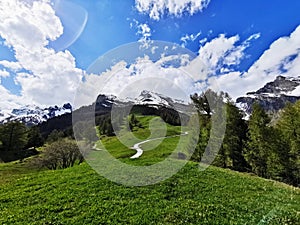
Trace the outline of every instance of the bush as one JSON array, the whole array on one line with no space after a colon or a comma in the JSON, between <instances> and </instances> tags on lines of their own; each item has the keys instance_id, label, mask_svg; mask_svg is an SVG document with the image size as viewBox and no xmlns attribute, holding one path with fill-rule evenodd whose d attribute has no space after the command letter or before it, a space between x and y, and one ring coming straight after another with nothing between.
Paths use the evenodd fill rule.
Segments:
<instances>
[{"instance_id":1,"label":"bush","mask_svg":"<svg viewBox=\"0 0 300 225\"><path fill-rule=\"evenodd\" d=\"M34 164L41 168L45 167L46 168L53 170L60 169L62 169L74 166L75 163L79 163L78 164L82 163L84 159L80 152L78 147L76 141L68 139L61 139L59 140L54 142L50 144L45 147L43 152L42 155L35 160Z\"/></svg>"}]
</instances>

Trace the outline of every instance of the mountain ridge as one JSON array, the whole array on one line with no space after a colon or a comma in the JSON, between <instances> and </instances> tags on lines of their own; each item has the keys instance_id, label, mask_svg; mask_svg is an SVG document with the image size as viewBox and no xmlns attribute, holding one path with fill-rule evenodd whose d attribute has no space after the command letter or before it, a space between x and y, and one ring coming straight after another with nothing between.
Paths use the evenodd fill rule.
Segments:
<instances>
[{"instance_id":1,"label":"mountain ridge","mask_svg":"<svg viewBox=\"0 0 300 225\"><path fill-rule=\"evenodd\" d=\"M58 106L56 105L43 108L39 106L35 105L26 105L22 107L13 109L10 111L3 111L5 112L0 111L0 124L12 121L18 121L30 126L36 125L46 121L50 119L67 113L71 113L72 111L72 107L70 103L66 103L62 106Z\"/></svg>"},{"instance_id":2,"label":"mountain ridge","mask_svg":"<svg viewBox=\"0 0 300 225\"><path fill-rule=\"evenodd\" d=\"M237 98L236 105L249 116L252 111L252 105L257 102L269 113L275 113L284 107L288 101L289 102L293 103L300 100L300 76L296 77L277 76L275 80L266 84L261 88L256 91L249 92L244 96ZM155 109L163 107L181 112L187 112L190 106L190 105L182 100L174 99L168 96L151 91L143 90L137 98L128 98L123 99L113 95L99 94L96 101L92 104L84 107L94 107L96 113L104 114L110 112L113 106L125 106L132 105L149 107ZM44 108L34 105L29 105L7 111L0 111L0 124L11 121L19 121L29 126L36 125L46 122L51 119L56 118L65 114L71 114L73 109L70 103L67 103L60 107L56 106L51 106Z\"/></svg>"},{"instance_id":3,"label":"mountain ridge","mask_svg":"<svg viewBox=\"0 0 300 225\"><path fill-rule=\"evenodd\" d=\"M286 103L289 102L294 103L300 99L300 76L296 77L277 76L275 80L267 83L261 88L256 91L249 92L244 96L237 98L236 105L241 109L247 114L250 115L252 111L252 106L256 101L263 109L269 113L275 113L285 107Z\"/></svg>"}]
</instances>

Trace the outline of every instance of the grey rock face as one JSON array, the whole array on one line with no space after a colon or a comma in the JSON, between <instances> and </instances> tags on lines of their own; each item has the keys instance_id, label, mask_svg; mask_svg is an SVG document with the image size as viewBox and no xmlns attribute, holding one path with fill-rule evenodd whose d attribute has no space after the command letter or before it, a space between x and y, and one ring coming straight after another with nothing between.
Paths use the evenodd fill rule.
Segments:
<instances>
[{"instance_id":1,"label":"grey rock face","mask_svg":"<svg viewBox=\"0 0 300 225\"><path fill-rule=\"evenodd\" d=\"M268 83L257 91L247 93L246 96L241 97L236 100L237 105L242 109L249 115L252 111L252 105L256 102L263 107L263 109L270 113L276 112L281 109L285 106L287 102L295 103L296 101L300 100L300 96L298 94L295 90L300 87L300 77L289 77L279 76L273 81Z\"/></svg>"}]
</instances>

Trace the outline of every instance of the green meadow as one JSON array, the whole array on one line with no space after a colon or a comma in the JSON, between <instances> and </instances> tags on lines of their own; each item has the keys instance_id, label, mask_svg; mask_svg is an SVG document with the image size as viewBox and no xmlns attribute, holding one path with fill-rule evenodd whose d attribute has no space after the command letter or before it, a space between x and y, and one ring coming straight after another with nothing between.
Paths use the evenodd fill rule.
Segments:
<instances>
[{"instance_id":1,"label":"green meadow","mask_svg":"<svg viewBox=\"0 0 300 225\"><path fill-rule=\"evenodd\" d=\"M189 162L177 173L170 178L159 183L147 186L137 187L128 187L111 181L94 171L87 162L62 170L38 170L30 166L29 159L24 162L16 162L0 164L0 224L120 224L294 224L300 224L300 190L282 183L257 177L251 174L236 172L211 166L202 172L197 163ZM99 149L104 147L116 158L125 163L137 166L151 165L161 161L170 156L175 146L183 139L183 143L188 140L188 136L175 137L156 140L142 144L140 147L145 150L141 157L137 159L129 159L136 152L128 147L135 144L134 139L124 132L124 139L128 141L124 144L116 137L103 137L97 145ZM142 140L159 137L162 133L166 136L180 135L183 131L178 127L168 125L164 128L154 125L151 133L149 128L159 119L152 117L138 117L143 127L134 129L134 136Z\"/></svg>"}]
</instances>

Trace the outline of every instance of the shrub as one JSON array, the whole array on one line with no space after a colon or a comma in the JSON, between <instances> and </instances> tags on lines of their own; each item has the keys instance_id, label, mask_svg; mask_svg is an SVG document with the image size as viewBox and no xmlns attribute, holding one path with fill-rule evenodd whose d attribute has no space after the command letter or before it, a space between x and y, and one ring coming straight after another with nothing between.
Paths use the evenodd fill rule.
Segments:
<instances>
[{"instance_id":1,"label":"shrub","mask_svg":"<svg viewBox=\"0 0 300 225\"><path fill-rule=\"evenodd\" d=\"M35 164L40 168L45 167L52 170L61 169L62 169L74 166L75 162L79 164L83 162L83 157L79 149L75 140L67 139L61 139L59 140L54 142L44 147L44 150L40 157L37 158L34 163Z\"/></svg>"}]
</instances>

